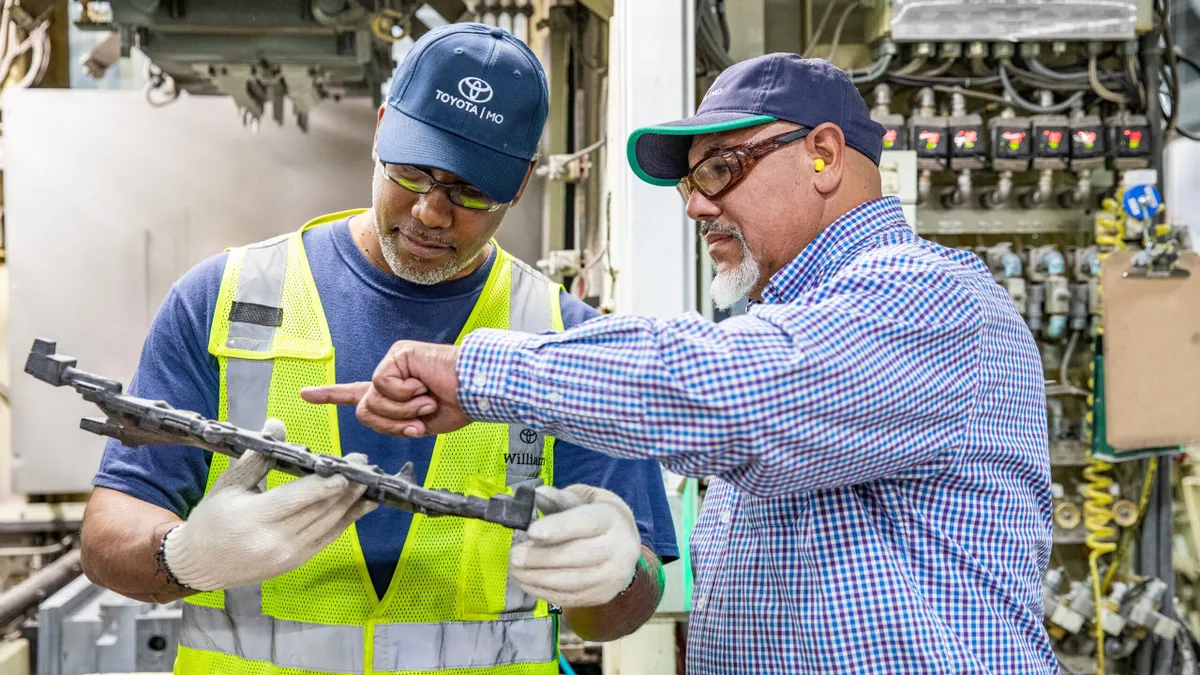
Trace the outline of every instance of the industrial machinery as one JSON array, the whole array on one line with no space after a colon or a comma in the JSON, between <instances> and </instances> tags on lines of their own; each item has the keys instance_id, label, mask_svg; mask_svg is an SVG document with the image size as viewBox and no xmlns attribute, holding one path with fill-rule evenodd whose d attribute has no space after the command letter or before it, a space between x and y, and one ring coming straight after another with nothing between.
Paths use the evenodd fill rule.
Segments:
<instances>
[{"instance_id":1,"label":"industrial machinery","mask_svg":"<svg viewBox=\"0 0 1200 675\"><path fill-rule=\"evenodd\" d=\"M525 0L516 3L401 0L305 0L301 2L238 2L231 0L113 0L106 2L83 0L78 28L111 32L110 42L118 43L120 55L127 56L135 46L149 58L146 95L153 105L165 105L184 91L194 95L223 95L232 97L246 124L257 125L269 106L275 122L283 124L287 100L298 124L305 128L312 107L323 101L367 96L378 106L395 66L392 46L403 39L415 40L435 26L465 18L488 19L526 37L533 4ZM90 60L97 76L113 61L111 57Z\"/></svg>"}]
</instances>

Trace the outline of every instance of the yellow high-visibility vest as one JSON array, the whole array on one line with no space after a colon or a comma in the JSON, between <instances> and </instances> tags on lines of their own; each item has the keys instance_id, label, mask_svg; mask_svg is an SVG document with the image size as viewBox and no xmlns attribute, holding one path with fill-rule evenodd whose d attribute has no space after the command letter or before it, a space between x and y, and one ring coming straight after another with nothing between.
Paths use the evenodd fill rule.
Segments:
<instances>
[{"instance_id":1,"label":"yellow high-visibility vest","mask_svg":"<svg viewBox=\"0 0 1200 675\"><path fill-rule=\"evenodd\" d=\"M337 674L550 675L558 672L558 623L545 602L528 595L507 576L512 530L473 519L414 515L390 588L382 599L376 597L354 525L299 569L256 585L193 595L185 600L175 673L187 674L276 675ZM335 355L330 333L302 243L303 231L363 212L358 210L321 216L293 233L229 251L208 344L220 368L219 419L257 430L269 416L285 422L289 441L308 446L313 452L341 456L336 406L312 406L299 397L301 387L335 383ZM473 423L458 431L438 436L424 486L487 497L512 491L513 484L534 478L553 483L553 438L516 425ZM493 243L497 256L483 291L457 341L477 327L535 332L563 329L558 286ZM223 455L213 455L206 492L230 461ZM269 490L295 478L273 470L266 481Z\"/></svg>"}]
</instances>

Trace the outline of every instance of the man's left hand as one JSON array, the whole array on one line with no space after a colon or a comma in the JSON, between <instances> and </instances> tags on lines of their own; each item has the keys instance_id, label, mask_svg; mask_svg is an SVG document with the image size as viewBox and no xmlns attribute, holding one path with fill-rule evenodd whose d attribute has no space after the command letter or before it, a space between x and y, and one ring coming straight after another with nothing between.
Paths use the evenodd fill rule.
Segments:
<instances>
[{"instance_id":1,"label":"man's left hand","mask_svg":"<svg viewBox=\"0 0 1200 675\"><path fill-rule=\"evenodd\" d=\"M550 603L568 608L603 606L631 585L641 552L641 540L632 511L622 499L610 491L577 483L562 490L546 486L537 489L537 506L546 515L534 522L526 531L530 540L511 546L509 574L525 591Z\"/></svg>"},{"instance_id":2,"label":"man's left hand","mask_svg":"<svg viewBox=\"0 0 1200 675\"><path fill-rule=\"evenodd\" d=\"M300 393L305 401L316 404L357 405L356 415L364 425L380 433L396 436L417 437L451 432L467 425L471 421L461 409L457 396L458 381L456 365L459 350L458 346L406 341L401 341L394 344L377 368L370 382L360 382L303 388Z\"/></svg>"}]
</instances>

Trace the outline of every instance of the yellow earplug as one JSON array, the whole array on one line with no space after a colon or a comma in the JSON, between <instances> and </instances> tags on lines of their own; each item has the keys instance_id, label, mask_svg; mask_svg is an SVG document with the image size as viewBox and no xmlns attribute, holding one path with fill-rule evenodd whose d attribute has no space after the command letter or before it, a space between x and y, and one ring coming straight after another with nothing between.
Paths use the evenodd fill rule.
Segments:
<instances>
[{"instance_id":1,"label":"yellow earplug","mask_svg":"<svg viewBox=\"0 0 1200 675\"><path fill-rule=\"evenodd\" d=\"M815 171L820 172L825 168L825 163L823 159L819 158L814 158L814 165Z\"/></svg>"}]
</instances>

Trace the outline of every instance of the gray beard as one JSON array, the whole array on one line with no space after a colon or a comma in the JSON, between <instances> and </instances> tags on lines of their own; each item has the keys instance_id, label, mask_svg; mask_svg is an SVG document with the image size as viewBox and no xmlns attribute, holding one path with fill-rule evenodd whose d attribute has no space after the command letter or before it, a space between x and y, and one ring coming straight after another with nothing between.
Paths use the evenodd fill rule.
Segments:
<instances>
[{"instance_id":1,"label":"gray beard","mask_svg":"<svg viewBox=\"0 0 1200 675\"><path fill-rule=\"evenodd\" d=\"M740 231L714 223L703 223L701 229L701 238L711 232L717 232L735 237L741 245L741 262L735 267L722 271L718 269L717 262L713 261L714 277L710 285L710 297L716 309L725 310L730 308L752 291L758 283L760 275L758 263Z\"/></svg>"},{"instance_id":2,"label":"gray beard","mask_svg":"<svg viewBox=\"0 0 1200 675\"><path fill-rule=\"evenodd\" d=\"M464 269L470 263L462 261L457 253L453 253L447 261L437 268L416 267L408 265L400 256L390 226L382 222L376 213L375 226L383 257L393 274L409 282L422 285L432 285L443 283ZM373 184L373 203L379 203L382 181L389 180L382 174L382 167L376 163Z\"/></svg>"}]
</instances>

